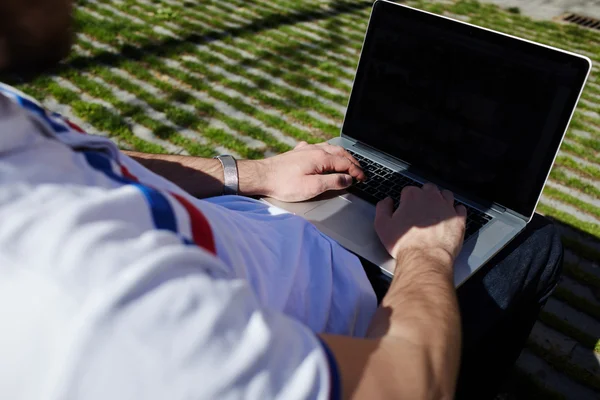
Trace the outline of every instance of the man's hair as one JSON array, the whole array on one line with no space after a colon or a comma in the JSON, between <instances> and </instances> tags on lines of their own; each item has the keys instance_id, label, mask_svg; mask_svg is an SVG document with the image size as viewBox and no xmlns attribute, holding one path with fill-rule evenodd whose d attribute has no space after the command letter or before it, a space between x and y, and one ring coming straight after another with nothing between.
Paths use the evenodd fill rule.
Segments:
<instances>
[{"instance_id":1,"label":"man's hair","mask_svg":"<svg viewBox=\"0 0 600 400\"><path fill-rule=\"evenodd\" d=\"M20 74L24 74L43 70L55 64L68 54L71 43L71 0L0 0L0 69L10 70Z\"/></svg>"}]
</instances>

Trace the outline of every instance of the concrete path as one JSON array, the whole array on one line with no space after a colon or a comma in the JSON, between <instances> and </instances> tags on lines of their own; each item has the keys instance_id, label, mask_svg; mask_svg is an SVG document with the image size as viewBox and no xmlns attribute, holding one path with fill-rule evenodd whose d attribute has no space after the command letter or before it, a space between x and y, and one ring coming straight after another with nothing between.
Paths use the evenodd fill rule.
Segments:
<instances>
[{"instance_id":1,"label":"concrete path","mask_svg":"<svg viewBox=\"0 0 600 400\"><path fill-rule=\"evenodd\" d=\"M504 7L518 7L522 13L537 19L552 19L566 12L571 12L600 19L600 0L482 0L482 2L494 3Z\"/></svg>"}]
</instances>

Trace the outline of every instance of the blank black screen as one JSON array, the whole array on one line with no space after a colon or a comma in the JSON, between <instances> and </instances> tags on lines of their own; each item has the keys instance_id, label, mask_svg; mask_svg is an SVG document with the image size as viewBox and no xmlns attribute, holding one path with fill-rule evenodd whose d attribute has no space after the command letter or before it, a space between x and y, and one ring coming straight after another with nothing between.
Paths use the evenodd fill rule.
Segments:
<instances>
[{"instance_id":1,"label":"blank black screen","mask_svg":"<svg viewBox=\"0 0 600 400\"><path fill-rule=\"evenodd\" d=\"M378 1L374 8L342 132L346 135L407 162L426 177L430 176L446 183L448 188L489 203L495 202L527 216L532 214L590 66L586 59L393 4Z\"/></svg>"}]
</instances>

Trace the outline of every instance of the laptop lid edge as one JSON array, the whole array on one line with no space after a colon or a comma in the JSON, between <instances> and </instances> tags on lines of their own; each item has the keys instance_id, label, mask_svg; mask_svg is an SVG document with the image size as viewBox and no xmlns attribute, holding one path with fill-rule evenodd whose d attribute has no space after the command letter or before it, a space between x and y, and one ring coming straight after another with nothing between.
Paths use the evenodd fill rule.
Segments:
<instances>
[{"instance_id":1,"label":"laptop lid edge","mask_svg":"<svg viewBox=\"0 0 600 400\"><path fill-rule=\"evenodd\" d=\"M569 127L582 95L591 72L592 68L592 62L590 58L586 56L566 51L562 51L574 56L578 57L587 61L588 66L588 70L584 80L583 81L576 101L571 113L557 149L553 158L552 163L548 171L542 187L539 192L537 200L530 215L525 217L526 221L529 223L533 217L539 203L545 187L555 163L561 147ZM552 46L548 48L554 49ZM520 216L520 214L516 213L515 214ZM561 51L563 50L557 49Z\"/></svg>"},{"instance_id":2,"label":"laptop lid edge","mask_svg":"<svg viewBox=\"0 0 600 400\"><path fill-rule=\"evenodd\" d=\"M352 98L352 94L356 87L356 81L358 69L364 52L364 48L367 38L370 27L373 19L372 16L376 6L381 0L376 0L371 8L371 13L370 11L367 27L364 34L363 43L361 47L361 51L356 65L355 72L350 93L348 99L346 106L346 111L344 112L344 116L340 130L340 137L355 141L356 142L357 140L349 136L344 134L343 129L348 113L348 109Z\"/></svg>"}]
</instances>

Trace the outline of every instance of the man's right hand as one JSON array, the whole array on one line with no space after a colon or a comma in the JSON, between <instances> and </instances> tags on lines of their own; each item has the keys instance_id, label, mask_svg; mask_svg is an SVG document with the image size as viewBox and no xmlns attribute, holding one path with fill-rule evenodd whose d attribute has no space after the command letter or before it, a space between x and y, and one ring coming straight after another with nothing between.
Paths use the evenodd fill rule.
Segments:
<instances>
[{"instance_id":1,"label":"man's right hand","mask_svg":"<svg viewBox=\"0 0 600 400\"><path fill-rule=\"evenodd\" d=\"M435 257L436 261L451 266L460 251L464 237L466 216L466 209L463 205L454 206L454 197L452 193L446 190L441 191L434 185L429 183L420 188L413 186L405 187L402 192L398 209L394 212L392 199L388 198L378 203L375 221L375 229L380 239L390 254L397 259L404 254L416 254L430 258Z\"/></svg>"}]
</instances>

